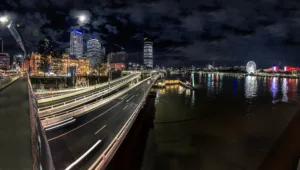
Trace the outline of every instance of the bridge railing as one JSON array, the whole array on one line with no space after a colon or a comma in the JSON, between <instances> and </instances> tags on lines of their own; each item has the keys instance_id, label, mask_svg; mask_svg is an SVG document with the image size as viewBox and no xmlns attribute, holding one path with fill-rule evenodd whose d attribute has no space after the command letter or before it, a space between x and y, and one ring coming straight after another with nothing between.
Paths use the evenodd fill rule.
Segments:
<instances>
[{"instance_id":1,"label":"bridge railing","mask_svg":"<svg viewBox=\"0 0 300 170\"><path fill-rule=\"evenodd\" d=\"M56 95L46 98L40 98L38 99L38 103L42 103L65 98L74 96L91 91L96 89L101 88L108 85L108 83L102 83L104 84L100 84L92 86L91 86L86 89L74 92L65 94L60 94ZM110 82L110 84L117 83L115 82L121 81L129 77L135 77L140 75L138 74L134 75L130 75L114 80Z\"/></svg>"},{"instance_id":2,"label":"bridge railing","mask_svg":"<svg viewBox=\"0 0 300 170\"><path fill-rule=\"evenodd\" d=\"M0 90L1 90L15 81L20 77L18 76L13 77L11 79L11 77L6 79L0 80Z\"/></svg>"},{"instance_id":3,"label":"bridge railing","mask_svg":"<svg viewBox=\"0 0 300 170\"><path fill-rule=\"evenodd\" d=\"M28 77L28 85L29 105L30 116L31 136L32 148L33 164L33 168L34 170L43 169L54 169L54 165L53 163L49 145L43 128L41 124L40 120L38 116L37 105L37 100L33 92L31 82L29 76Z\"/></svg>"},{"instance_id":4,"label":"bridge railing","mask_svg":"<svg viewBox=\"0 0 300 170\"><path fill-rule=\"evenodd\" d=\"M78 107L74 108L74 109L59 113L59 114L50 115L50 116L41 117L42 125L46 128L50 127L57 124L66 121L64 120L72 119L76 117L80 116L89 112L92 110L97 108L107 103L112 100L121 96L125 93L130 90L134 87L137 86L143 82L151 78L146 78L148 79L143 80L134 86L133 87L125 88L125 89L120 91L117 93L101 99L98 101L91 103Z\"/></svg>"},{"instance_id":5,"label":"bridge railing","mask_svg":"<svg viewBox=\"0 0 300 170\"><path fill-rule=\"evenodd\" d=\"M88 95L83 96L73 99L63 102L59 103L49 106L43 107L38 109L39 114L40 118L41 116L45 116L53 114L69 109L78 105L79 105L83 104L107 94L111 91L113 91L127 84L133 80L137 78L133 77L132 78L123 80L117 83L115 83L110 87L108 89L108 87L92 93L86 94Z\"/></svg>"},{"instance_id":6,"label":"bridge railing","mask_svg":"<svg viewBox=\"0 0 300 170\"><path fill-rule=\"evenodd\" d=\"M100 170L105 169L108 164L125 138L129 131L136 118L137 117L140 110L142 109L147 97L150 90L153 85L159 77L159 75L158 75L156 76L155 76L153 81L149 87L146 91L142 99L137 107L130 117L112 141L107 148L93 164L89 169L90 170L95 170L93 169Z\"/></svg>"}]
</instances>

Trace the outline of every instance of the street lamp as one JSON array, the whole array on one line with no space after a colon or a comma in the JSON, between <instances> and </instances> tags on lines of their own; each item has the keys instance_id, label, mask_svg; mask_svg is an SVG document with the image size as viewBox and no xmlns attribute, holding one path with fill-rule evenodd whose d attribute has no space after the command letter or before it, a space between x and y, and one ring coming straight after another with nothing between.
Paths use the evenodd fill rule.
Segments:
<instances>
[{"instance_id":1,"label":"street lamp","mask_svg":"<svg viewBox=\"0 0 300 170\"><path fill-rule=\"evenodd\" d=\"M8 22L8 18L5 16L1 16L0 18L0 22L3 23L4 23Z\"/></svg>"},{"instance_id":2,"label":"street lamp","mask_svg":"<svg viewBox=\"0 0 300 170\"><path fill-rule=\"evenodd\" d=\"M4 43L2 38L0 36L1 44L1 52L3 53L4 52L3 43Z\"/></svg>"},{"instance_id":3,"label":"street lamp","mask_svg":"<svg viewBox=\"0 0 300 170\"><path fill-rule=\"evenodd\" d=\"M79 17L79 21L82 22L84 22L86 20L86 16L84 15L80 15Z\"/></svg>"}]
</instances>

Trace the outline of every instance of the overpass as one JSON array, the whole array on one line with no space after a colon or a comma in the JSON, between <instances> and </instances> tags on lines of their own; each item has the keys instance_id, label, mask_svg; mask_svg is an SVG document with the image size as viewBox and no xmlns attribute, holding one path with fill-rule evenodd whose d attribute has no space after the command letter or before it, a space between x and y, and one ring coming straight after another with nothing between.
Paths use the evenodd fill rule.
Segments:
<instances>
[{"instance_id":1,"label":"overpass","mask_svg":"<svg viewBox=\"0 0 300 170\"><path fill-rule=\"evenodd\" d=\"M143 81L124 93L119 97L113 100L105 105L77 118L73 123L61 129L57 129L46 131L47 138L50 146L53 159L56 169L70 169L75 167L81 169L92 169L105 167L126 135L137 114L143 105L146 97L153 83L158 78L156 77Z\"/></svg>"},{"instance_id":2,"label":"overpass","mask_svg":"<svg viewBox=\"0 0 300 170\"><path fill-rule=\"evenodd\" d=\"M60 115L50 118L53 120L62 120L57 122L48 124L50 119L39 119L37 103L37 99L33 92L30 79L26 77L20 78L0 92L1 96L16 96L19 100L12 99L2 103L4 109L1 108L1 121L5 128L2 132L5 136L9 133L7 140L1 140L1 145L7 147L7 151L0 153L3 159L0 162L1 166L10 169L23 169L21 168L34 169L101 169L105 168L125 137L143 105L151 87L160 75L156 75L142 80L113 94L110 94L101 100L93 102L88 105L78 107L70 114L63 114L64 118ZM11 107L5 108L6 102L10 103ZM22 132L21 137L15 132ZM8 111L13 108L16 111ZM13 154L9 156L11 149ZM133 77L127 77L128 80ZM65 117L67 115L73 117ZM19 164L14 163L19 161Z\"/></svg>"},{"instance_id":3,"label":"overpass","mask_svg":"<svg viewBox=\"0 0 300 170\"><path fill-rule=\"evenodd\" d=\"M0 129L6 140L0 140L2 147L7 149L0 152L2 158L0 162L1 168L10 169L101 169L105 168L125 137L143 105L150 89L159 76L155 75L137 82L135 81L130 86L111 94L100 100L81 106L75 106L74 110L68 114L59 115L46 119L40 119L38 115L37 99L33 92L29 77L22 77L16 80L0 92L1 100L1 123L5 128ZM122 81L131 80L136 80L136 75L131 75L111 86L118 86ZM99 87L98 91L102 91ZM73 93L79 92L75 90ZM66 117L67 115L72 117Z\"/></svg>"},{"instance_id":4,"label":"overpass","mask_svg":"<svg viewBox=\"0 0 300 170\"><path fill-rule=\"evenodd\" d=\"M60 91L59 93L55 93L49 97L48 95L47 98L42 98L42 97L38 99L38 103L39 107L43 107L56 104L61 103L64 101L77 98L95 92L113 85L118 84L121 82L128 81L132 81L140 78L140 73L133 73L135 74L128 75L112 81L109 84L108 82L100 84L97 84L93 86L75 91L67 91L69 90Z\"/></svg>"}]
</instances>

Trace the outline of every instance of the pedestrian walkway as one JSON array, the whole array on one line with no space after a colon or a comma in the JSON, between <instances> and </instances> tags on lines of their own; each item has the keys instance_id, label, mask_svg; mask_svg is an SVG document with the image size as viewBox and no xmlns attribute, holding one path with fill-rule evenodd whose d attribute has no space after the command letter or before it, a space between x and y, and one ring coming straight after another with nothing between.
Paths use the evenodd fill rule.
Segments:
<instances>
[{"instance_id":1,"label":"pedestrian walkway","mask_svg":"<svg viewBox=\"0 0 300 170\"><path fill-rule=\"evenodd\" d=\"M0 133L1 137L0 142L0 169L8 169L29 170L33 169L32 150L31 140L30 119L29 109L28 92L28 83L27 78L20 78L0 92Z\"/></svg>"}]
</instances>

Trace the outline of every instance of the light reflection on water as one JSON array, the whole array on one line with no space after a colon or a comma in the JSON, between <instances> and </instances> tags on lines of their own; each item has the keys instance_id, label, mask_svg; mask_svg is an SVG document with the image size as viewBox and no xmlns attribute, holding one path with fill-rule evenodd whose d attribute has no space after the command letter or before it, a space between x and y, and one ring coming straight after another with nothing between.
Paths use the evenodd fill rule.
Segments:
<instances>
[{"instance_id":1,"label":"light reflection on water","mask_svg":"<svg viewBox=\"0 0 300 170\"><path fill-rule=\"evenodd\" d=\"M245 80L245 97L249 99L254 98L257 96L257 77L255 76L247 76Z\"/></svg>"},{"instance_id":2,"label":"light reflection on water","mask_svg":"<svg viewBox=\"0 0 300 170\"><path fill-rule=\"evenodd\" d=\"M239 98L243 98L248 103L254 103L257 99L264 100L264 102L268 102L272 103L283 102L297 101L299 95L297 94L298 88L298 79L271 77L244 76L230 76L222 74L205 74L201 73L195 77L196 81L196 85L200 86L200 91L205 92L207 97L213 98L217 98L219 96L230 96ZM179 85L171 85L159 90L159 94L171 93L180 95L182 94L192 102L191 104L192 106L196 104L196 101L199 95L199 91L187 89Z\"/></svg>"},{"instance_id":3,"label":"light reflection on water","mask_svg":"<svg viewBox=\"0 0 300 170\"><path fill-rule=\"evenodd\" d=\"M175 167L182 167L178 169L202 169L206 170L217 169L237 169L232 166L232 161L241 169L257 169L273 145L292 119L299 108L295 101L299 101L300 94L298 94L298 79L265 77L247 76L230 76L223 74L201 74L195 76L195 82L201 88L198 90L190 90L178 85L172 86L168 86L164 89L158 89L159 98L157 96L158 101L156 108L154 126L152 139L155 147L151 147L150 151L154 153L156 157L153 169L162 170L171 170ZM184 155L190 159L182 159Z\"/></svg>"},{"instance_id":4,"label":"light reflection on water","mask_svg":"<svg viewBox=\"0 0 300 170\"><path fill-rule=\"evenodd\" d=\"M222 74L207 74L201 73L203 74L199 74L198 81L203 90L206 90L208 97L215 97L218 95L222 94L235 96L236 95L241 95L241 93L244 93L244 97L250 101L262 97L271 96L272 98L271 103L283 102L296 101L298 97L297 90L298 92L298 79L287 78L269 77L245 76L229 76Z\"/></svg>"}]
</instances>

